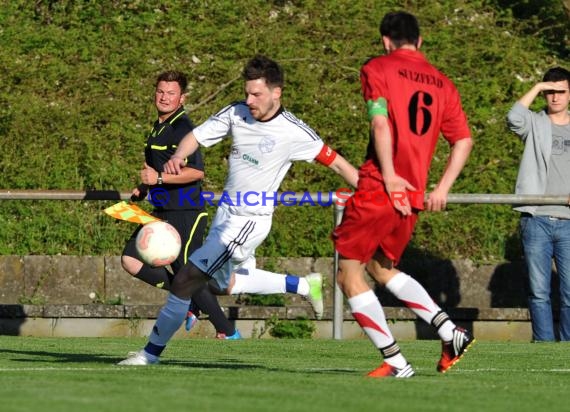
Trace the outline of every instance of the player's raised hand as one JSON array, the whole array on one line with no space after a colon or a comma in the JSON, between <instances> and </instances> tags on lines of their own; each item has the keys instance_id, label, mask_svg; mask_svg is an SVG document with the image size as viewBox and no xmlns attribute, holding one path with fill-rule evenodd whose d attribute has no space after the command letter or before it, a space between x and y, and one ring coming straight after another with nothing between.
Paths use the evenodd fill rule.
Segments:
<instances>
[{"instance_id":1,"label":"player's raised hand","mask_svg":"<svg viewBox=\"0 0 570 412\"><path fill-rule=\"evenodd\" d=\"M563 92L568 91L568 89L567 82L540 82L537 86L539 87L541 91L546 92Z\"/></svg>"},{"instance_id":2,"label":"player's raised hand","mask_svg":"<svg viewBox=\"0 0 570 412\"><path fill-rule=\"evenodd\" d=\"M185 160L177 156L173 155L174 156L171 156L170 160L163 165L163 169L165 173L172 174L179 174L181 170L185 165Z\"/></svg>"}]
</instances>

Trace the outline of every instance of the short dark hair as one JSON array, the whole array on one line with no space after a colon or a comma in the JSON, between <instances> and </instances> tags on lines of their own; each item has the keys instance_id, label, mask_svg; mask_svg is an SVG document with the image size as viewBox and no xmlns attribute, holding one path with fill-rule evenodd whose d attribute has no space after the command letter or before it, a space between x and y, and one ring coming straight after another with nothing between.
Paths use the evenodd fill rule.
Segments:
<instances>
[{"instance_id":1,"label":"short dark hair","mask_svg":"<svg viewBox=\"0 0 570 412\"><path fill-rule=\"evenodd\" d=\"M567 81L570 87L570 72L562 67L555 67L550 69L544 74L543 79L544 82L550 82Z\"/></svg>"},{"instance_id":2,"label":"short dark hair","mask_svg":"<svg viewBox=\"0 0 570 412\"><path fill-rule=\"evenodd\" d=\"M380 24L380 34L390 38L396 47L400 47L406 44L418 45L420 34L419 24L415 16L409 13L402 11L387 13L383 18Z\"/></svg>"},{"instance_id":3,"label":"short dark hair","mask_svg":"<svg viewBox=\"0 0 570 412\"><path fill-rule=\"evenodd\" d=\"M159 74L156 80L155 87L159 85L157 84L162 81L169 82L176 82L179 84L182 94L186 93L188 83L187 78L185 74L181 72L171 70L173 71L166 71Z\"/></svg>"},{"instance_id":4,"label":"short dark hair","mask_svg":"<svg viewBox=\"0 0 570 412\"><path fill-rule=\"evenodd\" d=\"M284 84L284 74L283 70L278 63L262 55L255 55L246 65L243 71L242 76L246 81L264 78L268 86L273 87L279 87L283 88Z\"/></svg>"}]
</instances>

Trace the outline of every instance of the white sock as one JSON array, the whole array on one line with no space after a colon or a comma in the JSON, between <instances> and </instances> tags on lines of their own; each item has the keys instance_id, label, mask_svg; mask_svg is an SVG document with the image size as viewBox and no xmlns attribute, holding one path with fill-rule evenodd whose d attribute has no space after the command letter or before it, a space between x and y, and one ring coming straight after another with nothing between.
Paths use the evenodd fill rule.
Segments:
<instances>
[{"instance_id":1,"label":"white sock","mask_svg":"<svg viewBox=\"0 0 570 412\"><path fill-rule=\"evenodd\" d=\"M170 293L168 296L165 306L161 309L149 338L149 342L157 346L165 347L174 334L180 327L184 321L191 300L183 300Z\"/></svg>"},{"instance_id":2,"label":"white sock","mask_svg":"<svg viewBox=\"0 0 570 412\"><path fill-rule=\"evenodd\" d=\"M378 299L371 289L365 292L348 299L348 303L351 309L353 316L372 342L381 352L387 363L398 368L402 368L407 365L407 361L400 352L393 336L387 324L383 309Z\"/></svg>"},{"instance_id":3,"label":"white sock","mask_svg":"<svg viewBox=\"0 0 570 412\"><path fill-rule=\"evenodd\" d=\"M305 296L309 293L309 284L303 277L275 273L255 268L256 269L242 269L235 273L235 283L230 292L233 295L244 293L265 295L266 294L296 293Z\"/></svg>"},{"instance_id":4,"label":"white sock","mask_svg":"<svg viewBox=\"0 0 570 412\"><path fill-rule=\"evenodd\" d=\"M401 271L393 277L386 285L386 288L418 316L430 325L436 316L441 317L442 310L433 300L422 285L410 276ZM444 321L439 325L437 325L437 331L442 340L447 341L453 339L453 331L455 325L446 314Z\"/></svg>"}]
</instances>

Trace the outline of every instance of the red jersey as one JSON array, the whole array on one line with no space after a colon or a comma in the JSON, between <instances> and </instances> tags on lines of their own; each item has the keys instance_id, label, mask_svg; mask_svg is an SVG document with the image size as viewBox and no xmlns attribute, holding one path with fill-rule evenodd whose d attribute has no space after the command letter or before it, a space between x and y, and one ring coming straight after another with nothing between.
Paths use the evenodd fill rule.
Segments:
<instances>
[{"instance_id":1,"label":"red jersey","mask_svg":"<svg viewBox=\"0 0 570 412\"><path fill-rule=\"evenodd\" d=\"M362 91L365 102L372 101L382 98L386 100L388 118L393 140L393 160L396 173L407 180L423 194L409 197L412 208L424 209L423 196L427 182L428 172L440 132L451 145L458 140L470 137L470 132L465 114L461 105L460 95L452 82L427 61L421 52L404 49L397 49L389 54L373 58L363 65L361 72ZM360 169L361 174L382 179L377 158L371 137L365 162Z\"/></svg>"}]
</instances>

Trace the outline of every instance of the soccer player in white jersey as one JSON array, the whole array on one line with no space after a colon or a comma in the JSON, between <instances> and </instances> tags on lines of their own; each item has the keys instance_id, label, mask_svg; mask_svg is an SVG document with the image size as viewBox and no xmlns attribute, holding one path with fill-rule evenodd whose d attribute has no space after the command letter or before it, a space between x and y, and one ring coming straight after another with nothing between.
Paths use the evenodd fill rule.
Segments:
<instances>
[{"instance_id":1,"label":"soccer player in white jersey","mask_svg":"<svg viewBox=\"0 0 570 412\"><path fill-rule=\"evenodd\" d=\"M219 205L215 216L204 244L191 255L188 262L175 276L166 304L161 310L145 347L119 363L119 365L145 365L157 363L169 340L183 323L192 295L212 279L221 290L235 292L237 287L252 291L258 283L258 289L271 288L273 283L283 283L286 276L261 270L255 267L254 251L268 235L271 225L274 208L274 196L293 161L316 161L330 168L355 188L358 178L357 170L341 156L325 144L315 132L281 105L281 97L283 86L283 71L276 62L263 56L257 56L248 62L243 72L246 100L227 106L184 137L176 152L164 166L166 173L179 173L184 164L184 159L202 145L207 147L232 137L232 145L229 157L229 170L223 191L235 200ZM242 196L246 193L266 194L265 198L245 203ZM242 201L238 203L238 195L242 197Z\"/></svg>"}]
</instances>

